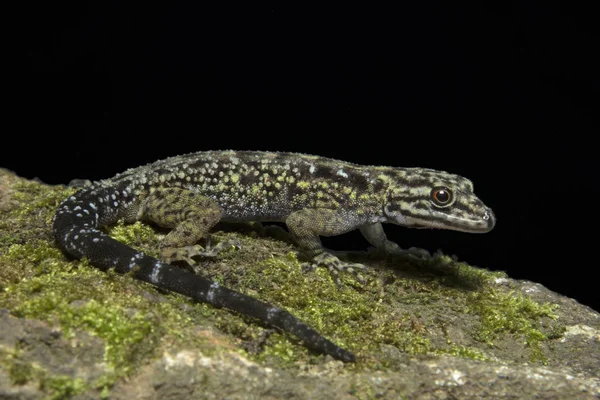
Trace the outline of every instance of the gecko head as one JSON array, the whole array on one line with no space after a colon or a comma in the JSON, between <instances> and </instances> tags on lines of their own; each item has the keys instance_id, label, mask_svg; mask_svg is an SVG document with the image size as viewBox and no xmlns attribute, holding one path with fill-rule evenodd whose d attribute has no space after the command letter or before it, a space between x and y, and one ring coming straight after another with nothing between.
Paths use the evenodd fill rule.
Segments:
<instances>
[{"instance_id":1,"label":"gecko head","mask_svg":"<svg viewBox=\"0 0 600 400\"><path fill-rule=\"evenodd\" d=\"M493 211L488 207L474 194L472 182L464 177L444 172L427 169L416 168L399 170L396 178L392 182L388 190L384 207L384 214L390 223L417 228L429 228L446 229L474 233L485 233L493 229L496 220Z\"/></svg>"}]
</instances>

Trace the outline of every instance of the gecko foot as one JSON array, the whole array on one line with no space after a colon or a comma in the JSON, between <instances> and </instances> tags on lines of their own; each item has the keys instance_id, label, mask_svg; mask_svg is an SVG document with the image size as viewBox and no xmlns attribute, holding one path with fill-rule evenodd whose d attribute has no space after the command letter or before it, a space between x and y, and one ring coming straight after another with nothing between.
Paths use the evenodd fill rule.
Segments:
<instances>
[{"instance_id":1,"label":"gecko foot","mask_svg":"<svg viewBox=\"0 0 600 400\"><path fill-rule=\"evenodd\" d=\"M383 247L377 248L371 248L369 251L373 256L378 257L384 257L384 258L388 256L397 257L408 260L427 260L432 258L431 254L427 250L420 248L415 247L411 247L407 249L403 249L398 245L391 241L386 241Z\"/></svg>"},{"instance_id":2,"label":"gecko foot","mask_svg":"<svg viewBox=\"0 0 600 400\"><path fill-rule=\"evenodd\" d=\"M432 258L430 252L425 249L415 247L411 247L407 249L399 249L389 253L393 256L398 256L405 257L422 260L427 260Z\"/></svg>"},{"instance_id":3,"label":"gecko foot","mask_svg":"<svg viewBox=\"0 0 600 400\"><path fill-rule=\"evenodd\" d=\"M361 284L365 284L365 279L359 272L368 269L363 264L355 263L349 263L343 262L333 255L327 252L323 252L312 258L311 262L305 263L302 265L304 271L314 270L318 267L324 267L328 269L331 276L338 287L342 286L339 276L339 272L347 272L352 274Z\"/></svg>"},{"instance_id":4,"label":"gecko foot","mask_svg":"<svg viewBox=\"0 0 600 400\"><path fill-rule=\"evenodd\" d=\"M209 239L207 237L206 246L196 245L187 246L175 248L163 248L161 251L161 259L168 263L175 261L185 261L193 270L197 275L201 271L197 263L192 257L196 257L215 258L222 250L234 247L240 250L241 246L240 241L234 240L229 240L221 242L214 246L211 246Z\"/></svg>"}]
</instances>

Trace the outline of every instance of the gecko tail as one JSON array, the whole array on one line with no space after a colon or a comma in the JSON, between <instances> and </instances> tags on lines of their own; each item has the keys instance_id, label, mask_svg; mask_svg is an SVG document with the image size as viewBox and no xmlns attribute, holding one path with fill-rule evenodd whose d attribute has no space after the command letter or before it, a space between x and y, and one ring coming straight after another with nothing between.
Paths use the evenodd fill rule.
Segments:
<instances>
[{"instance_id":1,"label":"gecko tail","mask_svg":"<svg viewBox=\"0 0 600 400\"><path fill-rule=\"evenodd\" d=\"M287 311L225 287L220 284L167 263L162 262L130 247L110 237L98 229L100 216L97 207L90 207L90 202L71 197L61 205L54 218L53 231L56 242L67 253L76 258L87 257L93 265L102 270L114 269L118 273L125 274L130 273L137 279L151 284L158 288L179 293L198 301L210 303L215 306L229 309L258 319L268 324L279 328L298 337L308 348L346 362L355 362L355 356L350 352L336 345Z\"/></svg>"}]
</instances>

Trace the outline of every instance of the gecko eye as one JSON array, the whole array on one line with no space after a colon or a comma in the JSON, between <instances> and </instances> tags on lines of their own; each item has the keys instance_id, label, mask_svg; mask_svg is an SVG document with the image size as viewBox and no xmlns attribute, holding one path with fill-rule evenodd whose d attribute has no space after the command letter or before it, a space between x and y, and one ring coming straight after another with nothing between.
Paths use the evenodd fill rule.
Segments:
<instances>
[{"instance_id":1,"label":"gecko eye","mask_svg":"<svg viewBox=\"0 0 600 400\"><path fill-rule=\"evenodd\" d=\"M446 187L434 187L431 192L431 199L436 205L441 206L446 206L452 202L453 196L451 190Z\"/></svg>"}]
</instances>

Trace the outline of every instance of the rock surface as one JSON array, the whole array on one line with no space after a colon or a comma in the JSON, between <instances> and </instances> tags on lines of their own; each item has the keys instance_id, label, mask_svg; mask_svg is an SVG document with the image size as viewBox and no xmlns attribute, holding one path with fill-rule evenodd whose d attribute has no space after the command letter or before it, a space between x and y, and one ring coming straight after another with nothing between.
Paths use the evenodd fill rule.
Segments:
<instances>
[{"instance_id":1,"label":"rock surface","mask_svg":"<svg viewBox=\"0 0 600 400\"><path fill-rule=\"evenodd\" d=\"M440 256L431 264L409 265L397 260L367 262L371 268L365 289L351 284L338 292L327 274L302 274L291 244L264 236L262 232L230 233L245 241L243 249L207 266L207 272L239 290L284 306L358 354L357 364L347 364L310 353L293 338L236 315L159 291L126 277L99 273L86 263L67 260L52 244L49 228L52 212L69 189L25 181L4 170L0 170L0 395L0 399L72 398L77 399L279 399L284 398L377 399L600 399L600 314L536 283L515 280ZM150 249L157 243L153 229L116 227L110 234L131 236L132 245ZM364 311L326 325L335 315L353 307ZM332 303L292 298L291 291L305 297L314 291ZM293 276L290 290L285 277Z\"/></svg>"}]
</instances>

